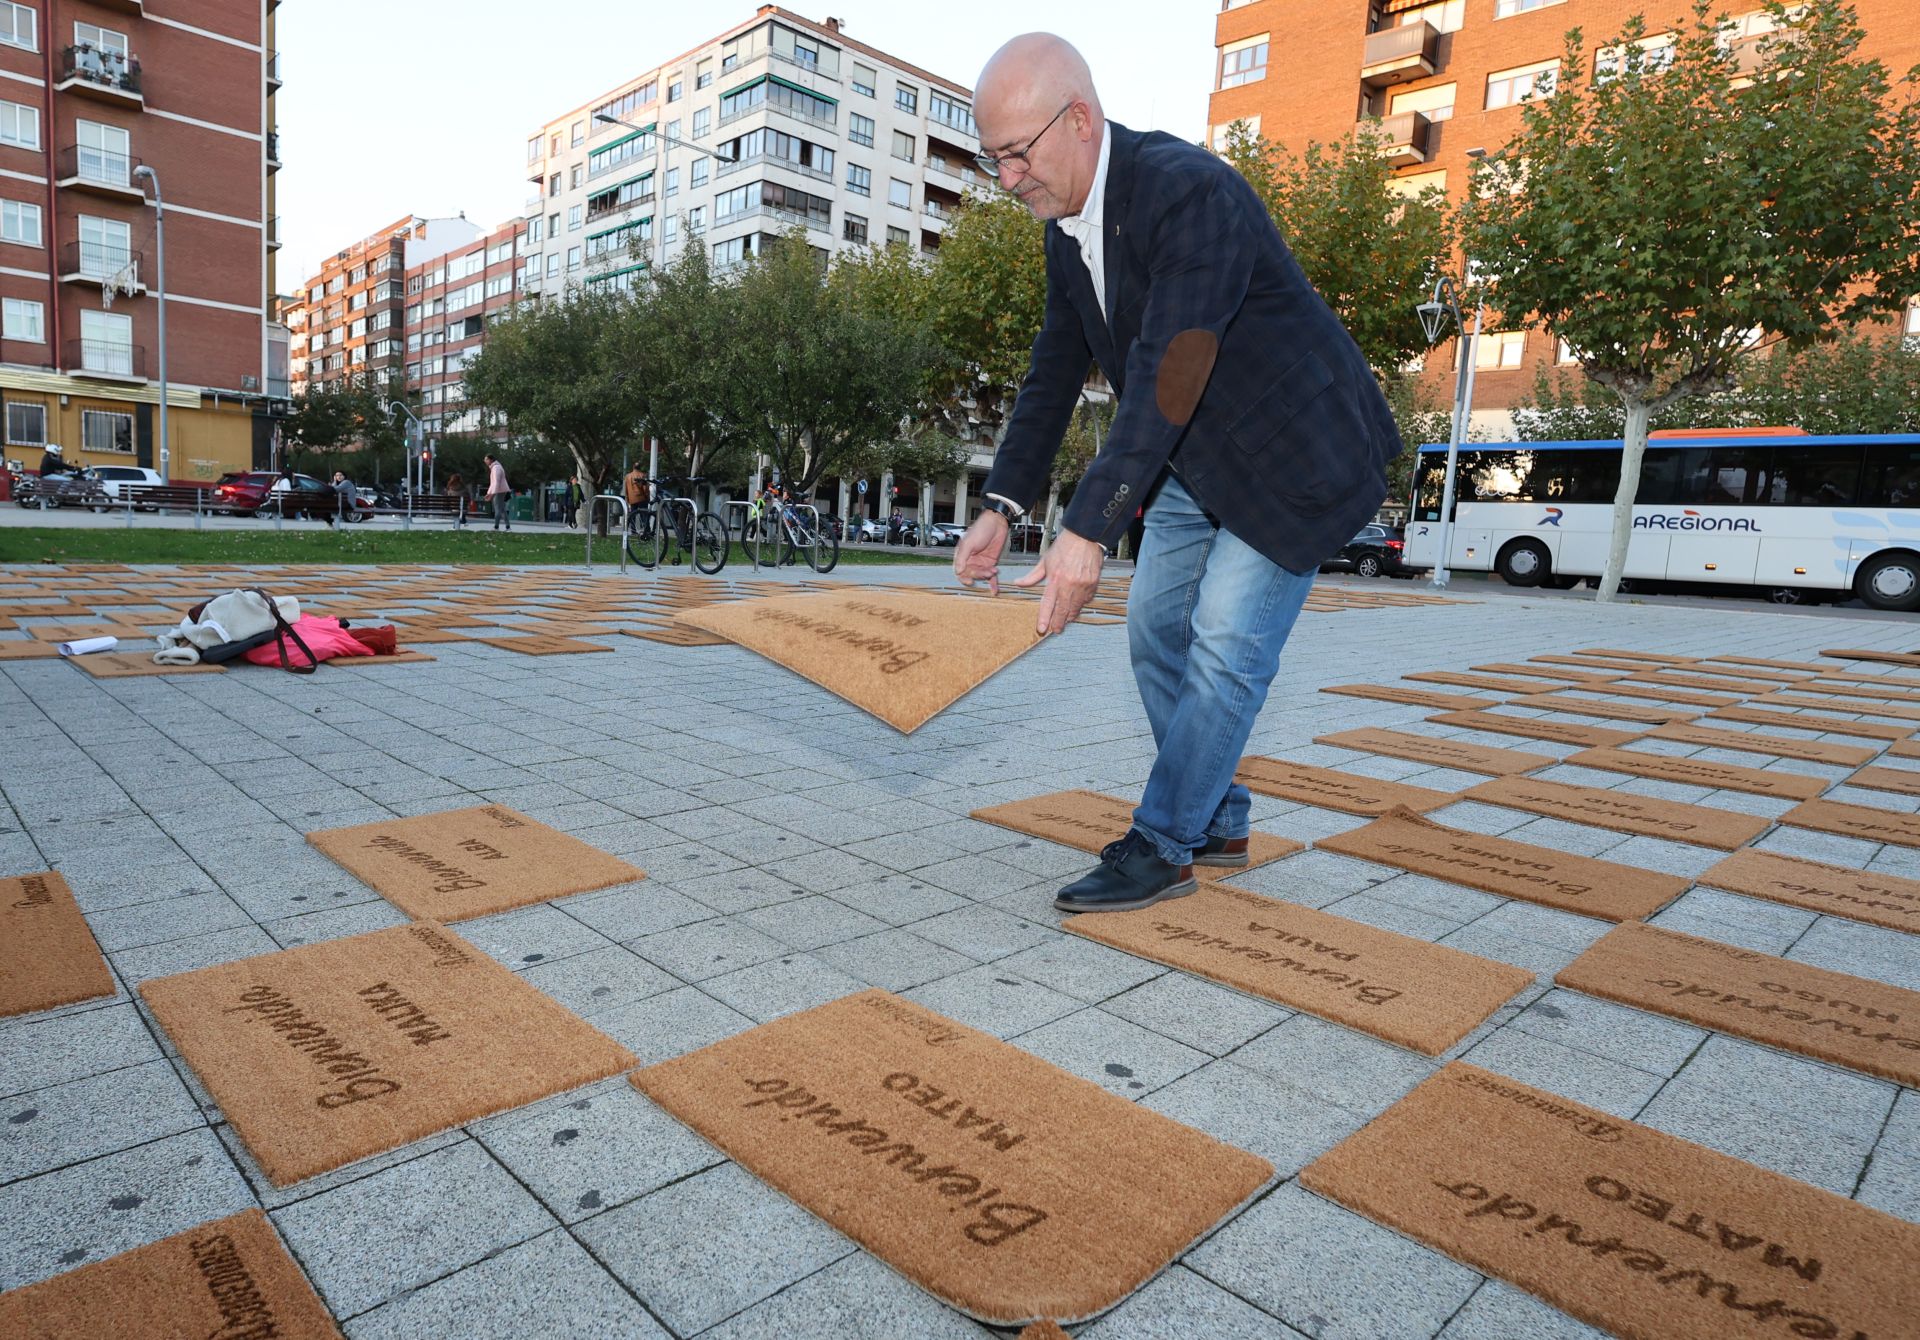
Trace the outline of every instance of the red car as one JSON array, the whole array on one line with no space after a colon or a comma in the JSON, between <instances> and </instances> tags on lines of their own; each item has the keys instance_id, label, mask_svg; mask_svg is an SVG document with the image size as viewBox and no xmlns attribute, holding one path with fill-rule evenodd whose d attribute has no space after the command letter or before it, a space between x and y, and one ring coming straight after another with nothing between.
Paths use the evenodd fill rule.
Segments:
<instances>
[{"instance_id":1,"label":"red car","mask_svg":"<svg viewBox=\"0 0 1920 1340\"><path fill-rule=\"evenodd\" d=\"M297 473L290 475L269 471L229 472L217 481L211 502L213 509L222 514L248 515L270 517L278 511L287 518L332 519L338 507L338 494L328 485L315 477Z\"/></svg>"}]
</instances>

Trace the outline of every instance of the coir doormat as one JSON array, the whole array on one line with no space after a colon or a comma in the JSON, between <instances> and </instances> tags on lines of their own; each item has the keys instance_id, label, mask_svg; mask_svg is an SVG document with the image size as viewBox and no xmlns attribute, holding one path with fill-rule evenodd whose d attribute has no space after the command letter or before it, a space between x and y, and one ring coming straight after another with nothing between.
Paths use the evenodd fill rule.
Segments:
<instances>
[{"instance_id":1,"label":"coir doormat","mask_svg":"<svg viewBox=\"0 0 1920 1340\"><path fill-rule=\"evenodd\" d=\"M1083 1320L1115 1306L1269 1181L1272 1165L1058 1069L1038 1057L887 993L873 989L782 1018L632 1075L636 1087L752 1172L942 1300L992 1326L1020 1326L1038 1319Z\"/></svg>"},{"instance_id":2,"label":"coir doormat","mask_svg":"<svg viewBox=\"0 0 1920 1340\"><path fill-rule=\"evenodd\" d=\"M1133 805L1120 798L1088 790L1067 790L972 811L971 818L1094 853L1125 835L1132 825ZM1256 831L1249 836L1249 867L1259 866L1303 850L1305 843Z\"/></svg>"},{"instance_id":3,"label":"coir doormat","mask_svg":"<svg viewBox=\"0 0 1920 1340\"><path fill-rule=\"evenodd\" d=\"M1889 741L1904 740L1913 733L1909 728L1891 723L1871 722L1807 712L1791 713L1744 707L1725 707L1707 714L1705 719L1736 722L1774 728L1849 735Z\"/></svg>"},{"instance_id":4,"label":"coir doormat","mask_svg":"<svg viewBox=\"0 0 1920 1340\"><path fill-rule=\"evenodd\" d=\"M1844 780L1846 785L1911 796L1920 796L1920 770L1890 767L1872 766L1861 768Z\"/></svg>"},{"instance_id":5,"label":"coir doormat","mask_svg":"<svg viewBox=\"0 0 1920 1340\"><path fill-rule=\"evenodd\" d=\"M1332 914L1215 884L1203 884L1194 894L1140 911L1075 915L1062 922L1063 929L1142 957L1204 976L1239 990L1314 1015L1429 1056L1439 1055L1460 1041L1534 980L1529 971Z\"/></svg>"},{"instance_id":6,"label":"coir doormat","mask_svg":"<svg viewBox=\"0 0 1920 1340\"><path fill-rule=\"evenodd\" d=\"M487 645L524 655L534 656L569 655L612 651L608 646L564 636L547 634L530 634L516 637L477 637L471 640Z\"/></svg>"},{"instance_id":7,"label":"coir doormat","mask_svg":"<svg viewBox=\"0 0 1920 1340\"><path fill-rule=\"evenodd\" d=\"M0 1017L32 1012L115 994L114 979L62 875L53 870L0 879Z\"/></svg>"},{"instance_id":8,"label":"coir doormat","mask_svg":"<svg viewBox=\"0 0 1920 1340\"><path fill-rule=\"evenodd\" d=\"M1623 672L1585 670L1570 668L1543 667L1537 664L1496 662L1474 666L1473 670L1499 674L1519 675L1531 678L1577 683L1603 683L1620 678Z\"/></svg>"},{"instance_id":9,"label":"coir doormat","mask_svg":"<svg viewBox=\"0 0 1920 1340\"><path fill-rule=\"evenodd\" d=\"M1897 930L1920 933L1920 880L1837 866L1775 852L1747 849L1729 856L1699 876L1700 884Z\"/></svg>"},{"instance_id":10,"label":"coir doormat","mask_svg":"<svg viewBox=\"0 0 1920 1340\"><path fill-rule=\"evenodd\" d=\"M1920 1310L1920 1227L1815 1187L1472 1065L1455 1061L1302 1172L1305 1187L1626 1340L1761 1340L1775 1336L1909 1337Z\"/></svg>"},{"instance_id":11,"label":"coir doormat","mask_svg":"<svg viewBox=\"0 0 1920 1340\"><path fill-rule=\"evenodd\" d=\"M1356 749L1412 761L1494 775L1514 775L1553 765L1558 761L1552 756L1471 744L1462 741L1425 736L1377 728L1362 728L1315 737L1315 743Z\"/></svg>"},{"instance_id":12,"label":"coir doormat","mask_svg":"<svg viewBox=\"0 0 1920 1340\"><path fill-rule=\"evenodd\" d=\"M1038 644L1034 607L1027 601L986 599L963 602L941 592L849 591L747 600L680 614L680 622L727 638L802 676L908 734Z\"/></svg>"},{"instance_id":13,"label":"coir doormat","mask_svg":"<svg viewBox=\"0 0 1920 1340\"><path fill-rule=\"evenodd\" d=\"M1781 824L1909 847L1920 847L1920 815L1896 812L1879 808L1820 799L1802 802L1778 818Z\"/></svg>"},{"instance_id":14,"label":"coir doormat","mask_svg":"<svg viewBox=\"0 0 1920 1340\"><path fill-rule=\"evenodd\" d=\"M1567 722L1541 717L1524 716L1484 711L1469 711L1437 714L1426 719L1430 722L1587 747L1619 745L1640 737L1637 732Z\"/></svg>"},{"instance_id":15,"label":"coir doormat","mask_svg":"<svg viewBox=\"0 0 1920 1340\"><path fill-rule=\"evenodd\" d=\"M24 1340L90 1340L111 1336L138 1337L142 1340L337 1340L341 1332L260 1209L252 1208L54 1277L0 1295L0 1334Z\"/></svg>"},{"instance_id":16,"label":"coir doormat","mask_svg":"<svg viewBox=\"0 0 1920 1340\"><path fill-rule=\"evenodd\" d=\"M1870 761L1876 754L1871 748L1741 731L1723 730L1691 723L1667 723L1647 733L1652 737L1713 748L1764 754L1815 762L1854 766Z\"/></svg>"},{"instance_id":17,"label":"coir doormat","mask_svg":"<svg viewBox=\"0 0 1920 1340\"><path fill-rule=\"evenodd\" d=\"M1449 827L1401 810L1358 829L1318 839L1315 846L1487 892L1611 921L1624 921L1648 917L1687 890L1687 879Z\"/></svg>"},{"instance_id":18,"label":"coir doormat","mask_svg":"<svg viewBox=\"0 0 1920 1340\"><path fill-rule=\"evenodd\" d=\"M1604 748L1584 750L1570 755L1563 761L1572 765L1694 785L1792 799L1809 799L1822 793L1829 785L1824 779L1797 774L1624 749Z\"/></svg>"},{"instance_id":19,"label":"coir doormat","mask_svg":"<svg viewBox=\"0 0 1920 1340\"><path fill-rule=\"evenodd\" d=\"M149 652L122 652L114 651L66 658L68 662L96 678L112 678L225 673L227 666L198 663L188 665L171 665L155 664Z\"/></svg>"},{"instance_id":20,"label":"coir doormat","mask_svg":"<svg viewBox=\"0 0 1920 1340\"><path fill-rule=\"evenodd\" d=\"M1884 718L1897 721L1920 721L1920 708L1904 703L1886 701L1880 698L1810 697L1781 692L1763 695L1755 700L1761 704L1853 713L1864 716Z\"/></svg>"},{"instance_id":21,"label":"coir doormat","mask_svg":"<svg viewBox=\"0 0 1920 1340\"><path fill-rule=\"evenodd\" d=\"M31 638L0 641L0 661L40 659L58 659L58 646Z\"/></svg>"},{"instance_id":22,"label":"coir doormat","mask_svg":"<svg viewBox=\"0 0 1920 1340\"><path fill-rule=\"evenodd\" d=\"M1239 764L1235 779L1257 793L1359 815L1380 815L1399 807L1422 813L1454 803L1459 798L1451 793L1406 784L1347 774L1338 771L1259 756L1245 756Z\"/></svg>"},{"instance_id":23,"label":"coir doormat","mask_svg":"<svg viewBox=\"0 0 1920 1340\"><path fill-rule=\"evenodd\" d=\"M308 841L412 917L448 923L645 878L645 873L627 862L504 806L487 805L309 833Z\"/></svg>"},{"instance_id":24,"label":"coir doormat","mask_svg":"<svg viewBox=\"0 0 1920 1340\"><path fill-rule=\"evenodd\" d=\"M1669 721L1691 719L1700 713L1685 707L1649 707L1631 703L1603 701L1587 697L1566 695L1609 691L1606 685L1579 685L1522 696L1511 700L1510 705L1605 719L1657 724Z\"/></svg>"},{"instance_id":25,"label":"coir doormat","mask_svg":"<svg viewBox=\"0 0 1920 1340\"><path fill-rule=\"evenodd\" d=\"M466 1122L620 1073L636 1063L632 1054L442 926L420 922L148 980L138 990L272 1182L284 1186Z\"/></svg>"},{"instance_id":26,"label":"coir doormat","mask_svg":"<svg viewBox=\"0 0 1920 1340\"><path fill-rule=\"evenodd\" d=\"M1470 710L1491 708L1499 705L1500 700L1409 688L1395 685L1348 684L1323 687L1321 692L1448 710Z\"/></svg>"},{"instance_id":27,"label":"coir doormat","mask_svg":"<svg viewBox=\"0 0 1920 1340\"><path fill-rule=\"evenodd\" d=\"M1468 799L1621 832L1658 837L1732 851L1764 833L1770 822L1761 817L1710 807L1643 797L1614 790L1564 784L1530 778L1497 778L1470 788L1464 795Z\"/></svg>"},{"instance_id":28,"label":"coir doormat","mask_svg":"<svg viewBox=\"0 0 1920 1340\"><path fill-rule=\"evenodd\" d=\"M1920 992L1643 924L1631 923L1613 928L1554 977L1558 985L1915 1087L1920 1081Z\"/></svg>"},{"instance_id":29,"label":"coir doormat","mask_svg":"<svg viewBox=\"0 0 1920 1340\"><path fill-rule=\"evenodd\" d=\"M1863 661L1903 666L1920 667L1920 652L1904 653L1857 649L1824 649L1820 654L1827 657L1852 661Z\"/></svg>"},{"instance_id":30,"label":"coir doormat","mask_svg":"<svg viewBox=\"0 0 1920 1340\"><path fill-rule=\"evenodd\" d=\"M1450 685L1501 694L1528 694L1542 691L1545 687L1536 680L1452 671L1429 671L1408 674L1403 677L1410 681Z\"/></svg>"}]
</instances>

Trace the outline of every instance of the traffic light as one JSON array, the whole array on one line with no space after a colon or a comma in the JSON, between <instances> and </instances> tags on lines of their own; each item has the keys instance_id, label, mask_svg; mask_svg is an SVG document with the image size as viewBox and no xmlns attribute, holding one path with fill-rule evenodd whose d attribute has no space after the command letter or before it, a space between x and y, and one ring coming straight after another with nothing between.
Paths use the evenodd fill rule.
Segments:
<instances>
[{"instance_id":1,"label":"traffic light","mask_svg":"<svg viewBox=\"0 0 1920 1340\"><path fill-rule=\"evenodd\" d=\"M890 497L896 499L897 499L899 492L897 484L890 487Z\"/></svg>"}]
</instances>

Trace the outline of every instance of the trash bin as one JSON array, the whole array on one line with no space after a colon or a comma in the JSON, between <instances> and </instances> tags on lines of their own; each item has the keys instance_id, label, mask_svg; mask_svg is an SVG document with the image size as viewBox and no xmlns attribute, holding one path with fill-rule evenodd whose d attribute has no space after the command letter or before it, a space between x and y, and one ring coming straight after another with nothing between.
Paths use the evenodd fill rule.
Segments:
<instances>
[{"instance_id":1,"label":"trash bin","mask_svg":"<svg viewBox=\"0 0 1920 1340\"><path fill-rule=\"evenodd\" d=\"M517 493L511 496L508 509L510 519L518 521L531 521L534 516L534 500L532 496L522 493Z\"/></svg>"}]
</instances>

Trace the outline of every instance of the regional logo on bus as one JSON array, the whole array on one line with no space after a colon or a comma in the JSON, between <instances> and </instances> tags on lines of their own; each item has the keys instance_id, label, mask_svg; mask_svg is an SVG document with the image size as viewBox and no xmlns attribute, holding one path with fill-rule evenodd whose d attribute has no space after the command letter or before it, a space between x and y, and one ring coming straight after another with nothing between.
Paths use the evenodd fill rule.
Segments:
<instances>
[{"instance_id":1,"label":"regional logo on bus","mask_svg":"<svg viewBox=\"0 0 1920 1340\"><path fill-rule=\"evenodd\" d=\"M1536 525L1550 525L1557 528L1560 524L1564 514L1562 509L1550 506L1545 508L1546 514Z\"/></svg>"},{"instance_id":2,"label":"regional logo on bus","mask_svg":"<svg viewBox=\"0 0 1920 1340\"><path fill-rule=\"evenodd\" d=\"M1641 514L1634 517L1632 524L1635 529L1656 529L1690 531L1740 531L1760 533L1761 529L1752 518L1727 516L1709 516L1693 509L1684 509L1677 516L1670 512Z\"/></svg>"}]
</instances>

